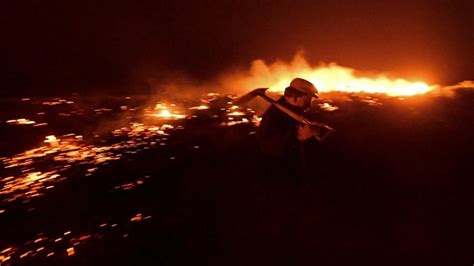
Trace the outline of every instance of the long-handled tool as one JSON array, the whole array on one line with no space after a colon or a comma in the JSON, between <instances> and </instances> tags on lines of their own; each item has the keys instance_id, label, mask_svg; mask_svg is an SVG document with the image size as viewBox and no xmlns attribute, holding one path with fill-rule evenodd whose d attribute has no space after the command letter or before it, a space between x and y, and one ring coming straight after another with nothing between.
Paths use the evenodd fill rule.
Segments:
<instances>
[{"instance_id":1,"label":"long-handled tool","mask_svg":"<svg viewBox=\"0 0 474 266\"><path fill-rule=\"evenodd\" d=\"M232 102L237 105L243 104L250 101L259 95L263 99L269 103L273 105L299 122L303 124L311 127L314 133L314 137L321 142L323 141L333 133L335 132L335 129L325 124L314 121L311 121L302 115L295 112L290 109L267 96L265 93L268 88L258 88L240 97Z\"/></svg>"}]
</instances>

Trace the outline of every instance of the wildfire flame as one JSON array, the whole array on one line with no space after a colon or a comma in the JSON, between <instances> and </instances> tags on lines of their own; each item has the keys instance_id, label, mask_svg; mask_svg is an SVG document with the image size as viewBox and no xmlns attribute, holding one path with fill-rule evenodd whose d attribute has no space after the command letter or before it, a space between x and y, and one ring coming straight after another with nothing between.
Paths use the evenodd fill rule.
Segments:
<instances>
[{"instance_id":1,"label":"wildfire flame","mask_svg":"<svg viewBox=\"0 0 474 266\"><path fill-rule=\"evenodd\" d=\"M159 111L156 113L150 114L150 116L159 117L159 118L168 119L182 119L186 117L186 115L181 114L176 111L170 111L169 107L165 104L161 103L157 103L155 107L155 111ZM175 107L174 103L173 105L172 103L171 107Z\"/></svg>"},{"instance_id":2,"label":"wildfire flame","mask_svg":"<svg viewBox=\"0 0 474 266\"><path fill-rule=\"evenodd\" d=\"M407 96L426 93L436 88L436 85L430 85L421 81L410 81L399 78L390 78L385 75L381 74L374 76L362 76L356 75L356 71L352 68L341 66L335 63L325 64L315 67L311 66L301 54L297 54L290 63L280 61L270 64L265 63L263 60L255 60L252 64L250 70L246 73L238 73L224 76L220 82L227 88L226 84L232 84L230 89L236 89L240 91L244 88L248 90L252 88L267 87L272 91L281 92L289 85L291 80L296 77L300 77L308 80L315 84L320 92L328 92L335 91L348 92L383 93L392 96Z\"/></svg>"}]
</instances>

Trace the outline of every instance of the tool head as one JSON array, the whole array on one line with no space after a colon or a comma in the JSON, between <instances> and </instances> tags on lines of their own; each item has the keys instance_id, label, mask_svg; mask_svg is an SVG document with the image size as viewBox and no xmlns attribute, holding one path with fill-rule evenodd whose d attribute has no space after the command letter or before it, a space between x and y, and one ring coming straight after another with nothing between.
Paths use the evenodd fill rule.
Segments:
<instances>
[{"instance_id":1,"label":"tool head","mask_svg":"<svg viewBox=\"0 0 474 266\"><path fill-rule=\"evenodd\" d=\"M257 88L259 89L255 89L244 95L234 100L233 103L236 105L244 104L250 101L256 97L259 96L264 96L267 89L269 88Z\"/></svg>"}]
</instances>

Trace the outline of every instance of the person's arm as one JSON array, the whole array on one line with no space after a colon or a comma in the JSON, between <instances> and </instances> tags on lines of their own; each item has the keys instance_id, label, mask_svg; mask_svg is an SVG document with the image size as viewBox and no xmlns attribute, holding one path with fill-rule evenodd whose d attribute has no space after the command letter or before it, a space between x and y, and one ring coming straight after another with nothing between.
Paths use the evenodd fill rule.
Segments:
<instances>
[{"instance_id":1,"label":"person's arm","mask_svg":"<svg viewBox=\"0 0 474 266\"><path fill-rule=\"evenodd\" d=\"M310 126L305 124L302 124L298 126L297 135L298 140L301 142L303 142L312 138L315 137L315 131Z\"/></svg>"}]
</instances>

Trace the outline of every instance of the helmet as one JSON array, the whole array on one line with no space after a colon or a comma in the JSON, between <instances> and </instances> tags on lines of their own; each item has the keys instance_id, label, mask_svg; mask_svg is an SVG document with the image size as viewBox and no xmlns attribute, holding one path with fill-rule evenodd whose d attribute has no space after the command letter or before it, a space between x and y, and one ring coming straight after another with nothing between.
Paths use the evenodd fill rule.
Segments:
<instances>
[{"instance_id":1,"label":"helmet","mask_svg":"<svg viewBox=\"0 0 474 266\"><path fill-rule=\"evenodd\" d=\"M316 87L310 82L304 79L300 78L296 78L291 81L290 86L299 91L302 92L311 97L319 98L318 95L318 91Z\"/></svg>"}]
</instances>

